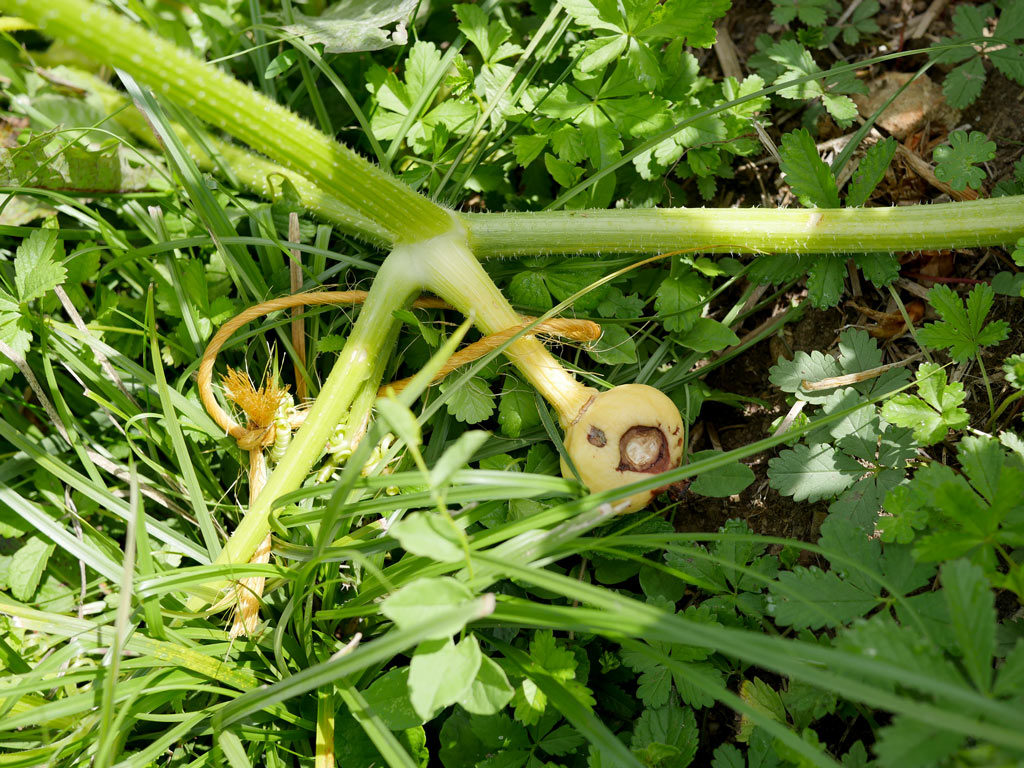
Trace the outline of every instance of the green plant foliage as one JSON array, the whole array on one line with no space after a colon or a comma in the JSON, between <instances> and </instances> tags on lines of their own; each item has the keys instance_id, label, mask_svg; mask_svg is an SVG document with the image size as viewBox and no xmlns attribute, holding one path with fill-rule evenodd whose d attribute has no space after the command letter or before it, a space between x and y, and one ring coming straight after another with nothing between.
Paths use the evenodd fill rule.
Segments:
<instances>
[{"instance_id":1,"label":"green plant foliage","mask_svg":"<svg viewBox=\"0 0 1024 768\"><path fill-rule=\"evenodd\" d=\"M396 45L404 45L408 38L406 27L416 8L416 0L402 0L398 2L382 2L378 0L363 3L343 2L335 3L318 15L310 16L300 13L292 13L293 20L283 28L288 32L301 37L310 45L323 45L326 53L347 53L378 50Z\"/></svg>"},{"instance_id":2,"label":"green plant foliage","mask_svg":"<svg viewBox=\"0 0 1024 768\"><path fill-rule=\"evenodd\" d=\"M916 374L919 396L905 393L898 394L886 401L881 412L883 417L892 424L913 429L914 439L922 445L929 445L944 439L950 429L961 429L967 425L969 418L967 411L960 406L967 397L960 382L949 384L941 367L935 364L927 363L921 365Z\"/></svg>"},{"instance_id":3,"label":"green plant foliage","mask_svg":"<svg viewBox=\"0 0 1024 768\"><path fill-rule=\"evenodd\" d=\"M987 77L984 64L985 57L1000 71L1009 78L1024 85L1024 54L1018 41L1024 40L1024 1L1012 0L1003 4L989 42L985 39L988 20L997 15L991 2L978 5L958 4L953 15L954 36L940 39L930 52L932 58L943 63L957 65L945 78L942 87L947 100L952 106L961 109L970 105L979 97ZM945 50L939 50L946 46L953 46Z\"/></svg>"},{"instance_id":4,"label":"green plant foliage","mask_svg":"<svg viewBox=\"0 0 1024 768\"><path fill-rule=\"evenodd\" d=\"M1004 362L1003 369L1006 375L1006 382L1018 390L1024 390L1024 354L1019 354L1008 357Z\"/></svg>"},{"instance_id":5,"label":"green plant foliage","mask_svg":"<svg viewBox=\"0 0 1024 768\"><path fill-rule=\"evenodd\" d=\"M787 24L797 19L808 26L819 27L824 25L828 17L837 14L841 8L837 0L773 0L772 20L779 24Z\"/></svg>"},{"instance_id":6,"label":"green plant foliage","mask_svg":"<svg viewBox=\"0 0 1024 768\"><path fill-rule=\"evenodd\" d=\"M8 189L0 205L0 700L0 764L55 766L443 766L447 768L746 768L1016 765L1024 756L1017 720L1024 669L1019 613L1024 445L1013 430L1024 366L1013 354L991 383L1002 402L956 454L926 447L966 427L964 388L923 364L911 391L906 368L822 392L803 383L875 369L888 362L865 331L843 330L835 353L802 352L770 369L771 381L803 409L791 434L757 440L737 425L763 423L780 402L750 380L769 336L808 312L793 302L804 279L811 304L840 303L850 259L876 288L896 281L905 230L888 231L884 253L815 253L750 253L748 234L784 220L858 236L897 147L891 138L869 146L850 177L852 147L827 166L815 144L851 120L862 78L825 69L855 63L879 44L876 0L846 9L834 0L775 0L774 22L790 27L741 64L749 77L719 77L711 52L728 0L553 0L447 4L361 0L179 4L1 0L7 44L0 49L0 173ZM623 516L561 475L560 422L508 355L466 364L435 387L426 380L464 340L455 311L402 304L476 268L420 281L433 256L407 237L430 228L457 224L493 282L484 300L452 301L482 315L501 291L521 314L589 318L604 332L592 345L548 336L541 341L577 380L598 390L634 380L658 387L681 408L683 462L647 509ZM212 395L246 431L241 440L210 419L195 386L204 348L231 317L260 301L339 287L394 299L249 316L217 353ZM1009 331L1015 308L977 287L964 304L947 288L932 295L943 319L921 336L968 359ZM768 204L785 182L808 211L749 211L756 226L723 233L709 204L750 208L759 180ZM972 135L953 138L940 167L972 184L990 147ZM247 633L233 637L231 615L207 607L223 583L226 604L254 587L262 579ZM269 527L269 561L224 555L247 530L258 540ZM994 38L983 38L957 63L1014 62ZM258 399L272 381L291 390L258 414L235 389ZM310 458L292 483L274 479L291 452ZM1020 3L1001 3L998 33L1013 38ZM697 214L685 244L666 234L677 214ZM379 383L419 376L401 393L377 397ZM782 172L766 159L760 136L779 141ZM1024 163L992 195L1019 195ZM994 291L1021 293L1014 274L994 277ZM251 378L255 392L221 377L228 366ZM384 260L395 241L422 259ZM485 227L514 221L503 246ZM537 246L537 232L553 225L563 231ZM160 41L211 62L201 66ZM260 449L272 470L261 485Z\"/></svg>"},{"instance_id":7,"label":"green plant foliage","mask_svg":"<svg viewBox=\"0 0 1024 768\"><path fill-rule=\"evenodd\" d=\"M1024 585L1019 564L1005 557L1006 548L1018 545L1024 486L1024 460L1020 455L1006 451L994 438L964 437L956 451L964 474L960 474L942 464L932 463L918 470L910 483L894 488L885 498L885 508L888 516L878 519L883 540L914 544L914 557L925 562L939 562L965 557L983 568L988 579L993 585L1022 594Z\"/></svg>"},{"instance_id":8,"label":"green plant foliage","mask_svg":"<svg viewBox=\"0 0 1024 768\"><path fill-rule=\"evenodd\" d=\"M947 182L955 189L963 190L969 187L979 191L986 176L985 169L977 166L994 158L996 145L981 132L973 131L969 134L964 131L955 131L949 135L949 146L942 145L936 148L933 153L936 161L935 177Z\"/></svg>"},{"instance_id":9,"label":"green plant foliage","mask_svg":"<svg viewBox=\"0 0 1024 768\"><path fill-rule=\"evenodd\" d=\"M804 46L793 40L782 40L767 48L764 55L781 69L781 73L772 78L772 85L780 85L796 79L810 78L803 82L786 86L779 91L779 95L792 99L808 100L818 99L833 118L841 125L849 125L857 115L856 106L847 93L866 93L866 86L850 73L827 78L810 53ZM764 75L768 80L768 72Z\"/></svg>"},{"instance_id":10,"label":"green plant foliage","mask_svg":"<svg viewBox=\"0 0 1024 768\"><path fill-rule=\"evenodd\" d=\"M840 3L835 0L773 0L772 20L777 24L790 25L797 21L806 26L797 29L797 37L801 43L822 49L835 42L841 36L843 44L854 45L864 37L875 34L880 30L874 17L881 10L877 0L869 0L858 4L848 16Z\"/></svg>"},{"instance_id":11,"label":"green plant foliage","mask_svg":"<svg viewBox=\"0 0 1024 768\"><path fill-rule=\"evenodd\" d=\"M784 135L780 151L781 159L780 166L794 193L805 207L839 208L840 204L835 177L827 165L820 159L814 142L807 129L801 129Z\"/></svg>"},{"instance_id":12,"label":"green plant foliage","mask_svg":"<svg viewBox=\"0 0 1024 768\"><path fill-rule=\"evenodd\" d=\"M469 104L447 99L420 116L413 114L415 119L404 135L399 134L413 106L431 94L430 88L436 87L432 77L441 60L441 53L433 43L421 40L412 46L407 59L403 79L379 65L375 65L366 73L367 88L379 106L371 121L371 128L377 138L386 140L403 139L417 152L425 152L434 148L435 137L445 143L453 136L465 135L472 127L475 111Z\"/></svg>"},{"instance_id":13,"label":"green plant foliage","mask_svg":"<svg viewBox=\"0 0 1024 768\"><path fill-rule=\"evenodd\" d=\"M767 546L762 542L725 539L707 547L697 546L690 550L673 549L665 554L667 564L684 574L712 597L703 603L717 617L734 624L740 616L759 617L765 615L766 607L763 591L768 581L776 576L780 567L779 556L766 554ZM743 521L729 520L719 532L748 538L753 532Z\"/></svg>"},{"instance_id":14,"label":"green plant foliage","mask_svg":"<svg viewBox=\"0 0 1024 768\"><path fill-rule=\"evenodd\" d=\"M21 146L0 148L0 185L15 187L23 186L67 192L102 193L139 191L156 184L154 168L139 164L140 156L128 150L109 135L96 137L106 139L105 144L84 146L55 131L47 131L34 136ZM62 103L51 104L55 118L68 117L61 113L68 108Z\"/></svg>"},{"instance_id":15,"label":"green plant foliage","mask_svg":"<svg viewBox=\"0 0 1024 768\"><path fill-rule=\"evenodd\" d=\"M14 260L13 291L9 293L0 287L0 340L15 354L22 358L27 354L32 341L30 302L40 299L65 281L67 273L61 262L63 258L63 243L58 239L59 232L52 228L35 229L17 248ZM5 353L0 359L0 382L8 380L14 373L15 365Z\"/></svg>"},{"instance_id":16,"label":"green plant foliage","mask_svg":"<svg viewBox=\"0 0 1024 768\"><path fill-rule=\"evenodd\" d=\"M882 179L894 156L897 148L897 142L891 136L881 141L871 145L867 150L850 182L845 202L847 207L863 206Z\"/></svg>"},{"instance_id":17,"label":"green plant foliage","mask_svg":"<svg viewBox=\"0 0 1024 768\"><path fill-rule=\"evenodd\" d=\"M1012 688L1020 679L1024 643L1017 641L997 674L993 675L993 661L1004 656L995 643L997 626L993 595L980 568L964 560L953 560L943 566L940 574L942 607L951 619L945 634L937 635L926 630L919 622L897 624L889 614L878 614L840 634L838 646L867 657L882 653L891 662L932 678L1000 697L1012 708L1018 692ZM880 766L933 765L945 761L967 745L962 735L937 732L906 717L898 717L880 731L876 750Z\"/></svg>"},{"instance_id":18,"label":"green plant foliage","mask_svg":"<svg viewBox=\"0 0 1024 768\"><path fill-rule=\"evenodd\" d=\"M812 137L805 128L783 135L780 151L780 166L793 193L805 207L840 208L839 192L833 170L821 160ZM809 257L806 269L809 298L817 307L835 306L843 292L845 276L845 258L831 254ZM882 178L894 155L896 144L891 138L870 147L852 180L846 201L847 206L862 206ZM859 254L853 258L867 278L879 286L888 285L898 277L896 261L888 254ZM763 281L779 282L791 279L805 271L797 258L776 256L773 264L768 257L754 267L754 275ZM783 264L781 260L788 260L790 265Z\"/></svg>"},{"instance_id":19,"label":"green plant foliage","mask_svg":"<svg viewBox=\"0 0 1024 768\"><path fill-rule=\"evenodd\" d=\"M936 285L929 291L928 300L940 315L941 321L926 324L918 333L920 343L933 347L948 349L954 361L962 363L979 354L981 347L993 345L1005 339L1009 331L1009 325L1003 320L988 321L987 317L993 305L995 294L992 288L984 284L979 284L972 289L965 304L955 291L945 285Z\"/></svg>"},{"instance_id":20,"label":"green plant foliage","mask_svg":"<svg viewBox=\"0 0 1024 768\"><path fill-rule=\"evenodd\" d=\"M881 545L877 539L867 538L864 528L832 514L822 525L822 536L819 543L832 563L828 571L800 566L779 574L778 579L769 585L768 611L779 624L799 629L829 627L845 625L880 608L891 609L896 601L928 583L936 572L933 566L915 563L909 547L896 544Z\"/></svg>"},{"instance_id":21,"label":"green plant foliage","mask_svg":"<svg viewBox=\"0 0 1024 768\"><path fill-rule=\"evenodd\" d=\"M559 0L561 4L580 27L596 31L596 35L583 46L577 67L583 73L594 72L621 58L631 75L638 79L643 86L656 88L665 75L657 65L656 45L668 39L684 40L691 46L708 47L714 42L715 34L711 23L729 8L729 0L717 0L712 3L698 5L681 0L663 4L650 0L629 0L620 7L607 3L588 0Z\"/></svg>"},{"instance_id":22,"label":"green plant foliage","mask_svg":"<svg viewBox=\"0 0 1024 768\"><path fill-rule=\"evenodd\" d=\"M877 407L864 403L864 398L876 396L899 387L908 377L902 369L890 369L880 376L854 385L822 393L803 390L803 383L878 367L881 363L881 355L874 341L863 331L844 331L840 338L840 355L838 359L819 353L798 353L791 362L782 360L770 370L770 380L785 391L818 406L811 418L843 412L847 415L808 435L805 443L783 451L769 462L769 479L773 487L799 501L833 500L829 511L866 526L872 524L887 491L902 482L910 459L914 456L915 443L909 430L887 421Z\"/></svg>"}]
</instances>

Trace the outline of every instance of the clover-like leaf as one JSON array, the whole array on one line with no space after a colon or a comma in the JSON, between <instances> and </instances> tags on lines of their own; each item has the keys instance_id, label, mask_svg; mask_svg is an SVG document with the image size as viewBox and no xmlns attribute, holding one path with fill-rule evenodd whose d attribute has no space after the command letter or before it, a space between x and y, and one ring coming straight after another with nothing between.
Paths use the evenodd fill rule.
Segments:
<instances>
[{"instance_id":1,"label":"clover-like leaf","mask_svg":"<svg viewBox=\"0 0 1024 768\"><path fill-rule=\"evenodd\" d=\"M949 145L943 145L936 148L933 153L936 164L935 174L938 179L948 182L953 189L960 190L970 187L976 190L980 190L987 172L977 165L993 159L995 155L996 144L988 139L986 135L979 131L973 131L969 134L961 129L950 134Z\"/></svg>"},{"instance_id":2,"label":"clover-like leaf","mask_svg":"<svg viewBox=\"0 0 1024 768\"><path fill-rule=\"evenodd\" d=\"M928 324L918 332L918 340L925 345L948 349L952 358L959 363L963 363L978 353L981 347L993 345L1005 339L1009 331L1009 325L1004 321L985 322L994 301L995 291L986 284L979 284L972 289L965 305L956 292L945 285L935 285L929 293L928 300L941 316L943 321Z\"/></svg>"}]
</instances>

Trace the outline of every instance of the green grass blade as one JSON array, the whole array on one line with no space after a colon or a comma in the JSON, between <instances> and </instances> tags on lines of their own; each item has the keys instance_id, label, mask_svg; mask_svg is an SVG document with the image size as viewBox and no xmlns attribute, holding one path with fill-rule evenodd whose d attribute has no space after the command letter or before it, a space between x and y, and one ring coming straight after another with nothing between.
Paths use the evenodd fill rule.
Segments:
<instances>
[{"instance_id":1,"label":"green grass blade","mask_svg":"<svg viewBox=\"0 0 1024 768\"><path fill-rule=\"evenodd\" d=\"M468 622L487 616L494 608L493 597L483 597L461 606L439 611L433 619L414 629L393 630L378 638L364 644L350 653L309 667L275 684L244 695L225 705L215 718L215 727L225 727L271 704L281 702L353 674L375 664L388 661L396 655L414 647L437 631L436 627L447 626L454 622Z\"/></svg>"},{"instance_id":2,"label":"green grass blade","mask_svg":"<svg viewBox=\"0 0 1024 768\"><path fill-rule=\"evenodd\" d=\"M221 543L212 517L208 508L192 462L192 454L186 444L175 410L168 393L169 389L164 372L156 332L154 299L152 289L147 295L147 312L150 340L150 349L154 375L166 426L188 494L188 499L200 527L209 560L215 560L221 551Z\"/></svg>"}]
</instances>

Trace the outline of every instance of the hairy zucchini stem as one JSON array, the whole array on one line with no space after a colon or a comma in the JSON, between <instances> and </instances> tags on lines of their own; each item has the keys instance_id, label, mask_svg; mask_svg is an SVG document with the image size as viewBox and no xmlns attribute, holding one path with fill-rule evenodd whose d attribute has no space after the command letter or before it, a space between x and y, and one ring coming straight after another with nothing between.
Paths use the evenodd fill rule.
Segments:
<instances>
[{"instance_id":1,"label":"hairy zucchini stem","mask_svg":"<svg viewBox=\"0 0 1024 768\"><path fill-rule=\"evenodd\" d=\"M0 0L0 9L36 23L40 29L101 62L124 69L151 88L285 166L287 173L265 159L221 142L213 144L245 185L260 195L274 196L273 177L280 174L293 182L304 205L321 216L378 243L419 242L450 230L452 214L323 134L285 108L120 15L84 0ZM563 211L459 215L471 249L478 258L529 254L644 253L699 247L711 251L743 253L862 253L1011 244L1024 235L1024 195L953 203L885 208L811 209L650 209Z\"/></svg>"},{"instance_id":2,"label":"hairy zucchini stem","mask_svg":"<svg viewBox=\"0 0 1024 768\"><path fill-rule=\"evenodd\" d=\"M284 107L118 13L84 0L0 0L0 9L35 23L40 30L98 61L126 71L159 94L185 108L204 121L223 130L292 170L298 171L360 215L383 226L393 242L424 240L448 230L451 222L447 211L321 132Z\"/></svg>"},{"instance_id":3,"label":"hairy zucchini stem","mask_svg":"<svg viewBox=\"0 0 1024 768\"><path fill-rule=\"evenodd\" d=\"M536 254L621 253L660 252L698 246L707 252L820 253L863 253L1011 244L1024 235L1024 195L950 203L893 207L832 209L670 208L593 210L462 215L473 252L483 257Z\"/></svg>"},{"instance_id":4,"label":"hairy zucchini stem","mask_svg":"<svg viewBox=\"0 0 1024 768\"><path fill-rule=\"evenodd\" d=\"M437 238L422 246L423 286L474 319L475 325L487 335L518 325L522 320L483 268L468 246L465 234L460 228L449 237ZM583 406L597 391L578 382L546 348L540 341L532 337L523 337L513 342L505 351L506 356L516 365L527 379L556 410L563 427L573 422Z\"/></svg>"}]
</instances>

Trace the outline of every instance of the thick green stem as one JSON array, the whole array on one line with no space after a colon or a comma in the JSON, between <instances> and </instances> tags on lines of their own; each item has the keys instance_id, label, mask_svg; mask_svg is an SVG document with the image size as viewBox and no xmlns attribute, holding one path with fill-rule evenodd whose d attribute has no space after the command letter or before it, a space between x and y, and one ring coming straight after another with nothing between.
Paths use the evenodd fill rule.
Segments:
<instances>
[{"instance_id":1,"label":"thick green stem","mask_svg":"<svg viewBox=\"0 0 1024 768\"><path fill-rule=\"evenodd\" d=\"M448 230L451 218L445 210L319 131L298 116L214 67L203 62L117 13L83 0L0 0L0 10L31 20L45 33L101 62L126 71L158 93L293 170L303 174L360 215L380 224L396 243L424 240Z\"/></svg>"},{"instance_id":2,"label":"thick green stem","mask_svg":"<svg viewBox=\"0 0 1024 768\"><path fill-rule=\"evenodd\" d=\"M864 209L656 209L475 214L463 216L472 250L481 258L537 253L652 252L698 247L711 251L808 253L893 251L1008 244L1024 235L1024 196L935 205ZM24 17L81 52L126 71L190 111L321 186L323 193L382 227L394 242L418 242L448 231L451 219L446 211L339 144L276 103L117 14L83 0L0 0L0 9ZM332 209L308 189L308 206Z\"/></svg>"},{"instance_id":3,"label":"thick green stem","mask_svg":"<svg viewBox=\"0 0 1024 768\"><path fill-rule=\"evenodd\" d=\"M289 181L304 206L319 217L338 225L346 232L379 245L389 245L393 239L390 232L373 220L361 215L342 201L302 175L243 148L206 133L196 138L176 122L172 128L200 169L209 173L228 168L241 184L258 196L273 200L282 199L285 193L283 180ZM151 127L139 110L130 103L126 96L92 73L64 67L57 71L60 77L91 93L123 128L155 150L161 148Z\"/></svg>"},{"instance_id":4,"label":"thick green stem","mask_svg":"<svg viewBox=\"0 0 1024 768\"><path fill-rule=\"evenodd\" d=\"M479 258L533 254L558 254L666 251L697 247L708 251L786 253L901 251L922 249L1012 244L1024 234L1024 196L1013 196L965 202L887 208L815 209L649 209L568 211L461 215L474 254ZM386 230L352 210L342 201L301 176L252 153L210 137L210 146L253 193L272 198L281 193L274 177L289 178L304 206L319 216L377 242L387 237ZM125 100L102 82L83 81L83 86L97 93L112 112ZM117 118L142 139L151 134L138 112L126 109ZM213 169L213 161L183 131L179 133L202 168Z\"/></svg>"},{"instance_id":5,"label":"thick green stem","mask_svg":"<svg viewBox=\"0 0 1024 768\"><path fill-rule=\"evenodd\" d=\"M329 437L369 378L384 373L380 363L397 324L393 314L396 309L406 306L421 289L416 246L399 246L383 261L350 335L302 426L293 437L283 458L277 465L215 562L220 565L246 563L269 530L269 517L274 500L299 488L320 456ZM196 598L189 607L196 610L204 603ZM227 583L215 583L206 586L221 590Z\"/></svg>"},{"instance_id":6,"label":"thick green stem","mask_svg":"<svg viewBox=\"0 0 1024 768\"><path fill-rule=\"evenodd\" d=\"M707 251L746 253L863 253L1011 244L1024 235L1024 195L963 202L880 208L816 209L689 209L631 209L483 214L466 214L461 217L468 231L470 247L479 258L535 254L622 253L663 252L694 247Z\"/></svg>"},{"instance_id":7,"label":"thick green stem","mask_svg":"<svg viewBox=\"0 0 1024 768\"><path fill-rule=\"evenodd\" d=\"M451 237L435 239L421 251L421 267L424 287L449 302L472 319L481 331L490 334L518 325L521 319L469 249L464 233L454 233ZM535 337L523 337L511 343L504 352L529 381L557 411L563 426L573 423L583 405L597 392L579 383Z\"/></svg>"}]
</instances>

